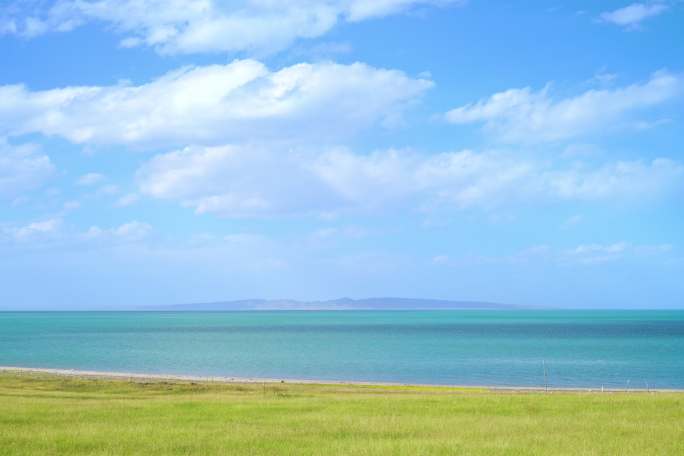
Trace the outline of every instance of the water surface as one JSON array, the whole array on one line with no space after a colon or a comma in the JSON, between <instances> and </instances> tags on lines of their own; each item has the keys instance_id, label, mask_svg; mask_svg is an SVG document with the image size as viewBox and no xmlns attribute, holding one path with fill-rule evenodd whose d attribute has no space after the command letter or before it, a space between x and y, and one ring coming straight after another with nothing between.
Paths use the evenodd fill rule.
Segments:
<instances>
[{"instance_id":1,"label":"water surface","mask_svg":"<svg viewBox=\"0 0 684 456\"><path fill-rule=\"evenodd\" d=\"M545 364L549 386L660 388L684 388L684 311L358 311L308 312L287 311L283 312L0 312L0 365L154 373L279 378L511 386L543 386Z\"/></svg>"}]
</instances>

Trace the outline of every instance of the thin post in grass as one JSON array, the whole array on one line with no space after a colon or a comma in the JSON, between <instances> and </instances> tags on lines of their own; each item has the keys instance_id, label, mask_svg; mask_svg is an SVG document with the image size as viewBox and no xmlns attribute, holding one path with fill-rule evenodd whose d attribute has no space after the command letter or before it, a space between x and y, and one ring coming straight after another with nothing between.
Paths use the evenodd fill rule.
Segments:
<instances>
[{"instance_id":1,"label":"thin post in grass","mask_svg":"<svg viewBox=\"0 0 684 456\"><path fill-rule=\"evenodd\" d=\"M548 392L548 377L546 365L545 360L542 361L543 366L544 384L545 393L546 392Z\"/></svg>"}]
</instances>

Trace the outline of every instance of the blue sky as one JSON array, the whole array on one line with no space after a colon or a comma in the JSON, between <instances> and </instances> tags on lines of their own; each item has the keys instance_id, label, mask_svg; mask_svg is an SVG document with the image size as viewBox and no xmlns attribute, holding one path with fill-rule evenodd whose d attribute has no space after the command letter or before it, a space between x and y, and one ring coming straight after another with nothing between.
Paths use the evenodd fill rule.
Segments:
<instances>
[{"instance_id":1,"label":"blue sky","mask_svg":"<svg viewBox=\"0 0 684 456\"><path fill-rule=\"evenodd\" d=\"M0 7L0 309L112 308L247 298L327 299L340 297L397 296L491 301L538 306L595 308L616 307L677 308L684 306L684 53L684 4L677 1L631 3L623 1L505 2L442 0L296 0L291 2L196 0L9 0Z\"/></svg>"}]
</instances>

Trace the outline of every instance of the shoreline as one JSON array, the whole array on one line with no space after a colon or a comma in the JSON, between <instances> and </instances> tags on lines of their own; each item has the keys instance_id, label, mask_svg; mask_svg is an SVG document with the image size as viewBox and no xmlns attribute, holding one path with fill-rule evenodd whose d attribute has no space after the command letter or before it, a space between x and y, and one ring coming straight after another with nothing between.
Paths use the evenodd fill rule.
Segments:
<instances>
[{"instance_id":1,"label":"shoreline","mask_svg":"<svg viewBox=\"0 0 684 456\"><path fill-rule=\"evenodd\" d=\"M600 393L684 393L684 389L668 388L628 388L563 387L525 386L503 386L411 383L391 382L356 381L314 379L269 378L251 377L186 375L174 374L158 374L127 372L101 371L55 368L44 368L5 366L0 366L0 373L27 373L46 374L67 377L112 380L141 380L214 383L231 384L289 384L312 385L362 386L407 387L428 387L432 388L486 390L490 392L567 392Z\"/></svg>"}]
</instances>

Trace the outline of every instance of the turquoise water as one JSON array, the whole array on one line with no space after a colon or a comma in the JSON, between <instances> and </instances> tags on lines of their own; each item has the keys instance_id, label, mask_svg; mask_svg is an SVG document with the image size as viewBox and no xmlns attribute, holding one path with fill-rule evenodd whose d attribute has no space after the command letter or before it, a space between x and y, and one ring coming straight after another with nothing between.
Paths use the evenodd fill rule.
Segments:
<instances>
[{"instance_id":1,"label":"turquoise water","mask_svg":"<svg viewBox=\"0 0 684 456\"><path fill-rule=\"evenodd\" d=\"M684 388L684 311L454 311L346 312L0 312L0 365L156 373L256 377L485 385L536 386L544 384L543 362L547 365L549 385L587 387Z\"/></svg>"}]
</instances>

